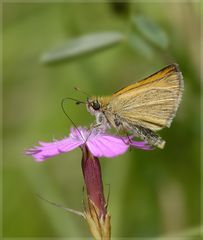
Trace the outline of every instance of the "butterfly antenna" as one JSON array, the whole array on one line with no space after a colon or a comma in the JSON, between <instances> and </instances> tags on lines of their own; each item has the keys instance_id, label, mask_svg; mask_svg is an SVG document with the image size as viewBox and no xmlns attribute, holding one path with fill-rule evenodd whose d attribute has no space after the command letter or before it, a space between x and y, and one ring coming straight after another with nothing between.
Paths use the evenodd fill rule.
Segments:
<instances>
[{"instance_id":1,"label":"butterfly antenna","mask_svg":"<svg viewBox=\"0 0 203 240\"><path fill-rule=\"evenodd\" d=\"M78 100L73 98L67 97L63 99L62 98L61 105L62 110L66 116L70 121L78 132L84 141L85 141L84 137L82 135L77 126L71 118L67 113L65 110L64 105L65 101L70 100L75 101L77 105L82 104L80 103L85 104L85 102L81 101Z\"/></svg>"},{"instance_id":2,"label":"butterfly antenna","mask_svg":"<svg viewBox=\"0 0 203 240\"><path fill-rule=\"evenodd\" d=\"M84 91L77 87L74 87L75 90L80 92L89 97L92 96L90 94Z\"/></svg>"}]
</instances>

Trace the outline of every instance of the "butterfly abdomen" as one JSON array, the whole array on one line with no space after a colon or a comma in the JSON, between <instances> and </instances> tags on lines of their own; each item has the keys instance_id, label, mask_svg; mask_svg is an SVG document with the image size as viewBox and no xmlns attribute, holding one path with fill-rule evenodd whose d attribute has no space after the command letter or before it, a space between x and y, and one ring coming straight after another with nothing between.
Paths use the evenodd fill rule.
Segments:
<instances>
[{"instance_id":1,"label":"butterfly abdomen","mask_svg":"<svg viewBox=\"0 0 203 240\"><path fill-rule=\"evenodd\" d=\"M165 145L165 141L157 134L153 131L147 128L146 128L139 126L133 126L132 131L135 135L139 137L143 140L148 142L150 145L155 146L159 148L163 149Z\"/></svg>"}]
</instances>

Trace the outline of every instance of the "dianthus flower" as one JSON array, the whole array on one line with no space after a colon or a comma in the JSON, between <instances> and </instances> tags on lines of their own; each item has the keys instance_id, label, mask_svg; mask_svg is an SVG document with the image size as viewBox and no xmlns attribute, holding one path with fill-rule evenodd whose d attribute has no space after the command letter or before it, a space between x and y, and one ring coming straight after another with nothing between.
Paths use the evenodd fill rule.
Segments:
<instances>
[{"instance_id":1,"label":"dianthus flower","mask_svg":"<svg viewBox=\"0 0 203 240\"><path fill-rule=\"evenodd\" d=\"M101 168L98 157L114 157L122 154L126 152L130 146L147 150L152 149L144 142L133 141L131 137L120 137L104 133L95 128L90 131L85 128L80 127L78 128L72 128L69 136L61 140L55 140L51 143L43 142L39 142L39 146L27 150L25 154L33 156L36 161L44 161L44 160L62 153L68 152L78 147L82 150L82 169L87 195L84 213L69 209L68 211L74 212L86 219L92 236L97 240L103 240L101 239L109 240L111 232L110 220L110 216L107 210L107 203L104 195Z\"/></svg>"}]
</instances>

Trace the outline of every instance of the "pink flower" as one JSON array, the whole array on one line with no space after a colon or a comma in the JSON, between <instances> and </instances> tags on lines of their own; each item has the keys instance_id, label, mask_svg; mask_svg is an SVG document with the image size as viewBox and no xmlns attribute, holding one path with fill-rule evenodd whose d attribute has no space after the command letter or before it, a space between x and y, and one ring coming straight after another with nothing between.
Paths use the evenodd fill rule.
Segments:
<instances>
[{"instance_id":1,"label":"pink flower","mask_svg":"<svg viewBox=\"0 0 203 240\"><path fill-rule=\"evenodd\" d=\"M111 233L110 215L107 211L107 205L108 203L105 198L103 188L102 175L100 163L98 157L114 157L122 154L126 152L130 146L147 150L152 149L144 142L133 141L131 137L120 137L104 133L95 128L90 131L85 128L80 127L78 128L72 128L69 136L61 140L55 140L49 143L39 142L39 146L27 150L25 154L33 156L38 161L42 161L46 159L62 153L68 152L78 147L82 150L82 169L86 190L86 201L84 201L84 213L67 208L63 208L69 212L73 212L85 218L88 224L91 233L94 239L104 239L109 240ZM52 202L47 201L56 206Z\"/></svg>"},{"instance_id":2,"label":"pink flower","mask_svg":"<svg viewBox=\"0 0 203 240\"><path fill-rule=\"evenodd\" d=\"M39 142L39 146L26 150L25 154L30 155L36 159L36 161L43 161L49 158L57 155L63 153L68 152L74 149L83 145L86 145L89 150L93 156L98 157L109 157L107 158L115 157L122 154L126 152L130 146L133 147L142 149L146 150L150 150L151 148L146 142L140 141L133 141L131 136L130 138L130 142L128 137L121 137L99 132L96 128L90 131L85 128L80 127L77 129L73 128L71 129L69 137L65 137L64 139L60 140L55 140L52 142Z\"/></svg>"}]
</instances>

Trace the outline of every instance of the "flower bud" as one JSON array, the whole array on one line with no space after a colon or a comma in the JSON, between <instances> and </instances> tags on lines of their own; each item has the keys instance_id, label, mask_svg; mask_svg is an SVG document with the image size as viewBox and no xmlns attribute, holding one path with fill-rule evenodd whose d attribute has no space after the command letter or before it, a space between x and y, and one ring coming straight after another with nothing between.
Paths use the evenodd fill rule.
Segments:
<instances>
[{"instance_id":1,"label":"flower bud","mask_svg":"<svg viewBox=\"0 0 203 240\"><path fill-rule=\"evenodd\" d=\"M88 223L91 232L94 238L98 240L104 239L106 240L110 239L110 216L107 212L107 206L106 201L104 196L101 169L99 159L93 156L85 144L81 146L83 154L82 161L82 169L86 188L87 192L87 203L85 209L85 217Z\"/></svg>"}]
</instances>

